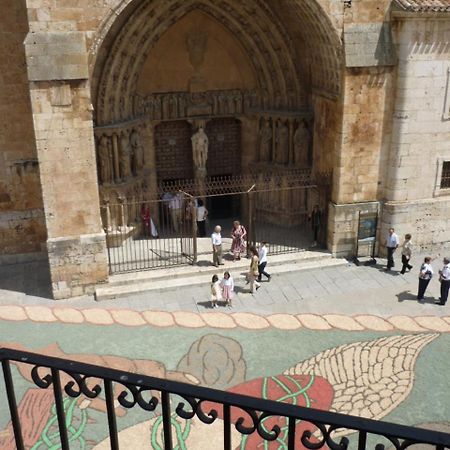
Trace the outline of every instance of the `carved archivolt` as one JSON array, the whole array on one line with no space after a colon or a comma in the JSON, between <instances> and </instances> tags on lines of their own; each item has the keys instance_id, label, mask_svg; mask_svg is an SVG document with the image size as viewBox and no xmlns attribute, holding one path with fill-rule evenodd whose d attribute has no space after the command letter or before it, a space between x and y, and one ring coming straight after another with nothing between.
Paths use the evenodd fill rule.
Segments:
<instances>
[{"instance_id":1,"label":"carved archivolt","mask_svg":"<svg viewBox=\"0 0 450 450\"><path fill-rule=\"evenodd\" d=\"M224 0L219 2L208 0L145 0L137 2L127 0L118 2L110 18L106 18L90 50L92 62L99 55L92 82L97 115L97 124L102 125L130 118L132 106L130 102L140 69L152 48L165 31L187 13L196 9L205 12L228 28L239 41L251 59L258 77L259 95L273 106L277 104L294 105L303 102L303 94L297 75L302 68L314 87L335 96L339 94L341 81L342 47L340 39L329 18L317 0L280 2L269 0ZM109 29L112 33L120 27L113 25L114 20L125 8L134 7L133 11L117 32L113 44L100 51L102 41L111 42L111 36L107 36ZM299 61L293 61L295 53L291 37L299 34L304 42Z\"/></svg>"},{"instance_id":2,"label":"carved archivolt","mask_svg":"<svg viewBox=\"0 0 450 450\"><path fill-rule=\"evenodd\" d=\"M228 29L242 45L251 59L254 70L257 75L258 89L257 95L267 109L292 108L301 108L305 102L305 96L297 76L290 41L282 25L267 7L252 0L244 2L233 0L218 2L186 0L167 0L160 2L145 0L134 12L118 34L111 48L102 72L97 93L96 121L99 126L133 118L133 104L131 100L135 95L136 81L151 49L165 31L188 12L198 9L214 18Z\"/></svg>"}]
</instances>

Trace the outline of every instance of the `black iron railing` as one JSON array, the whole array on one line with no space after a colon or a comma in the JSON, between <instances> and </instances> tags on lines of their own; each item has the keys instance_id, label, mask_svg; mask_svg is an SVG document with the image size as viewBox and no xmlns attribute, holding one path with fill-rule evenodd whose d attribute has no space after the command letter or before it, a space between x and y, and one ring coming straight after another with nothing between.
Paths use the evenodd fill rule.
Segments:
<instances>
[{"instance_id":1,"label":"black iron railing","mask_svg":"<svg viewBox=\"0 0 450 450\"><path fill-rule=\"evenodd\" d=\"M232 450L232 426L243 435L258 434L262 441L274 441L279 439L282 431L279 425L268 426L268 418L278 417L284 420L284 447L291 450L300 448L315 449L328 448L334 450L344 450L348 448L369 449L368 436L383 437L397 449L404 449L419 443L432 445L436 450L450 449L450 435L443 433L328 412L201 387L57 358L3 348L0 353L4 380L17 450L25 450L10 363L20 363L29 366L32 380L39 388L52 390L58 422L61 448L69 450L69 444L64 405L64 396L75 398L82 396L92 399L102 396L106 404L111 450L119 449L118 429L116 421L115 402L128 409L137 405L145 411L162 416L164 444L166 450L173 449L172 430L172 409L181 420L190 420L196 416L203 423L210 424L218 420L219 414L223 419L223 449ZM354 446L350 447L350 440L346 437L337 437L345 429L357 434ZM301 422L306 425L299 434L296 426ZM373 448L380 450L385 448L383 444L377 444Z\"/></svg>"}]
</instances>

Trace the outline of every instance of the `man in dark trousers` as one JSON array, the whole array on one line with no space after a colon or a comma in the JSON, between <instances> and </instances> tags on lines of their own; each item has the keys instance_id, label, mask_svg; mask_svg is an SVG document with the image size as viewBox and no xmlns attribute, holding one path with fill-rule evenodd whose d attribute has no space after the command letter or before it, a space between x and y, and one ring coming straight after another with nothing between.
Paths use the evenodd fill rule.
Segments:
<instances>
[{"instance_id":1,"label":"man in dark trousers","mask_svg":"<svg viewBox=\"0 0 450 450\"><path fill-rule=\"evenodd\" d=\"M444 306L446 303L448 298L450 286L450 258L446 257L443 260L444 267L440 270L439 269L440 281L441 285L440 292L441 295L439 300L434 303Z\"/></svg>"},{"instance_id":2,"label":"man in dark trousers","mask_svg":"<svg viewBox=\"0 0 450 450\"><path fill-rule=\"evenodd\" d=\"M310 216L311 223L313 234L313 242L312 246L315 247L317 246L319 231L322 225L322 213L320 209L318 204L316 204L313 209Z\"/></svg>"},{"instance_id":3,"label":"man in dark trousers","mask_svg":"<svg viewBox=\"0 0 450 450\"><path fill-rule=\"evenodd\" d=\"M399 240L397 234L395 234L394 229L395 228L390 228L388 232L388 235L386 239L387 257L387 266L386 271L390 271L392 267L394 267L395 263L394 262L393 255L396 249L398 248L399 244Z\"/></svg>"}]
</instances>

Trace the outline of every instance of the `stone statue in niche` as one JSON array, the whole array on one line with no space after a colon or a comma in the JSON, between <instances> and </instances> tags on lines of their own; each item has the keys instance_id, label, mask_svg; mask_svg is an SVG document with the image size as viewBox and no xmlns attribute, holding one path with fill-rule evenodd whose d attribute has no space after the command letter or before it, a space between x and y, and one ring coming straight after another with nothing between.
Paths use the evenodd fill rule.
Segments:
<instances>
[{"instance_id":1,"label":"stone statue in niche","mask_svg":"<svg viewBox=\"0 0 450 450\"><path fill-rule=\"evenodd\" d=\"M260 130L259 135L260 140L259 141L259 160L262 162L269 162L271 159L272 137L272 130L269 119L265 119L263 125Z\"/></svg>"},{"instance_id":2,"label":"stone statue in niche","mask_svg":"<svg viewBox=\"0 0 450 450\"><path fill-rule=\"evenodd\" d=\"M189 60L194 71L194 73L190 80L191 86L196 87L198 84L203 82L203 78L200 72L200 68L203 63L208 39L208 36L206 32L202 30L197 26L188 32L185 39L187 51L189 55Z\"/></svg>"},{"instance_id":3,"label":"stone statue in niche","mask_svg":"<svg viewBox=\"0 0 450 450\"><path fill-rule=\"evenodd\" d=\"M98 150L100 174L100 178L102 183L106 184L111 182L112 178L112 170L110 148L110 144L109 139L106 135L102 135L99 141Z\"/></svg>"},{"instance_id":4,"label":"stone statue in niche","mask_svg":"<svg viewBox=\"0 0 450 450\"><path fill-rule=\"evenodd\" d=\"M121 178L123 181L130 177L131 173L131 147L129 138L127 132L122 132L120 136L120 157L119 162Z\"/></svg>"},{"instance_id":5,"label":"stone statue in niche","mask_svg":"<svg viewBox=\"0 0 450 450\"><path fill-rule=\"evenodd\" d=\"M160 97L159 95L155 97L154 102L153 109L154 107L154 113L153 115L154 119L158 120L161 119L161 112L162 106L161 95Z\"/></svg>"},{"instance_id":6,"label":"stone statue in niche","mask_svg":"<svg viewBox=\"0 0 450 450\"><path fill-rule=\"evenodd\" d=\"M133 172L136 174L143 168L144 164L144 154L139 133L137 130L133 130L130 135L130 142L134 157Z\"/></svg>"},{"instance_id":7,"label":"stone statue in niche","mask_svg":"<svg viewBox=\"0 0 450 450\"><path fill-rule=\"evenodd\" d=\"M300 122L294 134L293 140L294 154L294 164L298 167L306 167L308 164L308 156L309 144L310 136L309 131L304 121L300 121Z\"/></svg>"},{"instance_id":8,"label":"stone statue in niche","mask_svg":"<svg viewBox=\"0 0 450 450\"><path fill-rule=\"evenodd\" d=\"M178 103L176 94L174 94L170 96L169 101L169 117L172 118L177 118L178 116Z\"/></svg>"},{"instance_id":9,"label":"stone statue in niche","mask_svg":"<svg viewBox=\"0 0 450 450\"><path fill-rule=\"evenodd\" d=\"M161 118L166 119L170 118L170 114L169 95L164 95L162 99L162 109L163 113Z\"/></svg>"},{"instance_id":10,"label":"stone statue in niche","mask_svg":"<svg viewBox=\"0 0 450 450\"><path fill-rule=\"evenodd\" d=\"M197 132L191 137L193 153L193 158L194 164L196 169L200 169L202 170L206 168L206 163L208 155L208 147L209 141L207 136L202 126L200 126Z\"/></svg>"},{"instance_id":11,"label":"stone statue in niche","mask_svg":"<svg viewBox=\"0 0 450 450\"><path fill-rule=\"evenodd\" d=\"M280 164L285 164L287 161L287 157L289 150L289 131L287 126L285 122L281 120L279 120L276 133L276 146L275 161Z\"/></svg>"},{"instance_id":12,"label":"stone statue in niche","mask_svg":"<svg viewBox=\"0 0 450 450\"><path fill-rule=\"evenodd\" d=\"M235 108L234 97L233 93L228 93L226 94L227 104L227 110L229 114L234 114L235 112Z\"/></svg>"}]
</instances>

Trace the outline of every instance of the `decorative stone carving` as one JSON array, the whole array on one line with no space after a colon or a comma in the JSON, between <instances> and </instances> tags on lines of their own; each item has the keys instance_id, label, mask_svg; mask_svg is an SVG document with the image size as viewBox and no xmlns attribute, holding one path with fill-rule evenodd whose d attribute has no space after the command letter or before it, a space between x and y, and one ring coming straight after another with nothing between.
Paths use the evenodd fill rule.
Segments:
<instances>
[{"instance_id":1,"label":"decorative stone carving","mask_svg":"<svg viewBox=\"0 0 450 450\"><path fill-rule=\"evenodd\" d=\"M299 167L306 167L308 164L308 155L310 136L309 132L304 121L300 121L300 122L294 134L293 140L294 154L294 164Z\"/></svg>"},{"instance_id":2,"label":"decorative stone carving","mask_svg":"<svg viewBox=\"0 0 450 450\"><path fill-rule=\"evenodd\" d=\"M208 153L208 147L209 141L207 136L202 126L200 126L197 132L193 135L191 139L192 143L193 157L195 168L201 170L205 170Z\"/></svg>"},{"instance_id":3,"label":"decorative stone carving","mask_svg":"<svg viewBox=\"0 0 450 450\"><path fill-rule=\"evenodd\" d=\"M144 98L137 95L133 102L136 115L141 116L145 115L151 120L183 119L203 115L232 115L249 113L252 108L256 108L259 104L256 92L235 90L206 91L202 92L192 92L162 93L152 94Z\"/></svg>"},{"instance_id":4,"label":"decorative stone carving","mask_svg":"<svg viewBox=\"0 0 450 450\"><path fill-rule=\"evenodd\" d=\"M127 132L122 132L120 136L120 174L122 180L126 180L131 174L131 147L129 138Z\"/></svg>"},{"instance_id":5,"label":"decorative stone carving","mask_svg":"<svg viewBox=\"0 0 450 450\"><path fill-rule=\"evenodd\" d=\"M265 119L259 133L259 160L262 162L269 162L271 159L272 137L272 128L269 120Z\"/></svg>"},{"instance_id":6,"label":"decorative stone carving","mask_svg":"<svg viewBox=\"0 0 450 450\"><path fill-rule=\"evenodd\" d=\"M186 36L186 46L189 56L189 60L194 70L194 74L190 80L190 90L196 90L201 85L204 80L200 72L201 65L203 64L208 38L207 33L195 26Z\"/></svg>"},{"instance_id":7,"label":"decorative stone carving","mask_svg":"<svg viewBox=\"0 0 450 450\"><path fill-rule=\"evenodd\" d=\"M110 140L106 135L102 135L99 142L98 151L100 171L100 178L102 183L111 183L113 176L113 170L112 157L111 144Z\"/></svg>"},{"instance_id":8,"label":"decorative stone carving","mask_svg":"<svg viewBox=\"0 0 450 450\"><path fill-rule=\"evenodd\" d=\"M279 119L276 132L276 144L275 161L280 164L284 164L287 162L287 158L289 150L289 131L287 126L285 122Z\"/></svg>"}]
</instances>

